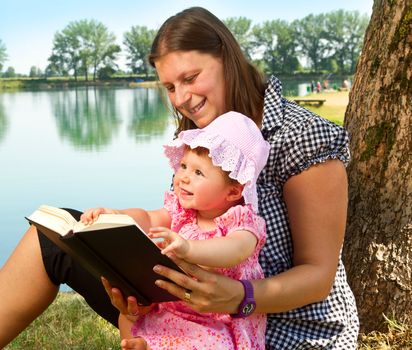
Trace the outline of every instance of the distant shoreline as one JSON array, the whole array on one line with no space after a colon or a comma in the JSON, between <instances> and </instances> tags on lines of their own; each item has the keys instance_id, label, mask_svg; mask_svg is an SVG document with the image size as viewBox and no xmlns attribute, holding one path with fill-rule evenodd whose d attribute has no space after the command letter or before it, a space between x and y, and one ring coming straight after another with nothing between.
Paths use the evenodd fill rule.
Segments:
<instances>
[{"instance_id":1,"label":"distant shoreline","mask_svg":"<svg viewBox=\"0 0 412 350\"><path fill-rule=\"evenodd\" d=\"M70 88L83 87L140 87L153 88L158 86L158 82L154 80L143 81L142 79L130 78L120 78L104 80L95 80L97 81L90 80L86 81L80 78L77 82L74 78L47 78L49 79L41 78L11 78L9 79L0 79L0 92L16 91L39 90L46 90Z\"/></svg>"},{"instance_id":2,"label":"distant shoreline","mask_svg":"<svg viewBox=\"0 0 412 350\"><path fill-rule=\"evenodd\" d=\"M20 91L60 89L82 87L140 87L153 88L158 87L158 82L156 76L152 76L146 77L130 75L131 76L114 76L110 78L101 80L90 80L86 81L83 76L79 77L77 81L72 77L56 77L42 78L38 77L34 78L27 77L5 78L0 78L0 92L13 91ZM342 77L338 75L307 73L298 73L294 75L279 75L277 76L281 81L294 80L302 82L318 81L322 81L326 79L332 79L341 80L347 77Z\"/></svg>"},{"instance_id":3,"label":"distant shoreline","mask_svg":"<svg viewBox=\"0 0 412 350\"><path fill-rule=\"evenodd\" d=\"M88 81L80 80L76 82L74 79L51 78L47 79L32 79L28 78L8 79L0 79L0 93L8 92L31 91L50 91L54 90L82 88L88 87L93 88L158 88L160 83L156 80L142 81L142 79L129 77L125 78L118 77L118 78L107 80ZM324 99L325 103L320 107L308 105L304 105L304 107L323 117L341 125L343 124L346 108L349 98L349 91L330 90L319 93L306 94L303 98L314 99ZM289 100L297 99L297 96L284 95ZM295 79L302 81L310 78L300 76ZM294 77L286 77L292 79ZM281 79L285 80L283 76Z\"/></svg>"}]
</instances>

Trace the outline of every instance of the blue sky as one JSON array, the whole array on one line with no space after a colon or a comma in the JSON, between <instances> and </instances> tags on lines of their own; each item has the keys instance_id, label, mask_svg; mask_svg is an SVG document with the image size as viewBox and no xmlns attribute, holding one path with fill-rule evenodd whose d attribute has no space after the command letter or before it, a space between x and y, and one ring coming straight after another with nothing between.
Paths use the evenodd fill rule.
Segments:
<instances>
[{"instance_id":1,"label":"blue sky","mask_svg":"<svg viewBox=\"0 0 412 350\"><path fill-rule=\"evenodd\" d=\"M195 6L201 6L206 8L222 19L241 16L249 18L255 24L274 19L282 19L290 21L304 17L311 13L316 14L341 9L350 11L357 10L363 14L372 15L373 0L345 0L341 1L325 0L291 0L287 1L273 0L207 0L203 1L183 0L152 0L148 1L132 0L16 0L3 0L0 6L0 38L6 46L8 57L4 67L13 66L18 73L28 74L31 66L37 66L43 70L47 64L47 59L51 52L54 33L63 29L69 22L84 19L94 19L103 23L117 38L117 42L121 44L124 32L129 30L134 25L146 26L152 29L156 29L170 16L188 7Z\"/></svg>"}]
</instances>

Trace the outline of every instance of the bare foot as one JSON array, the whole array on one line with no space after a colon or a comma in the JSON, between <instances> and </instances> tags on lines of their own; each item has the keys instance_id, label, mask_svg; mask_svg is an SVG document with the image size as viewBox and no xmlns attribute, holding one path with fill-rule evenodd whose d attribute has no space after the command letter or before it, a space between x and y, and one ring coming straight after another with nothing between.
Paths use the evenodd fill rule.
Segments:
<instances>
[{"instance_id":1,"label":"bare foot","mask_svg":"<svg viewBox=\"0 0 412 350\"><path fill-rule=\"evenodd\" d=\"M121 342L121 349L124 350L150 350L149 346L148 346L146 341L142 338L140 337L136 337L138 338L124 339Z\"/></svg>"}]
</instances>

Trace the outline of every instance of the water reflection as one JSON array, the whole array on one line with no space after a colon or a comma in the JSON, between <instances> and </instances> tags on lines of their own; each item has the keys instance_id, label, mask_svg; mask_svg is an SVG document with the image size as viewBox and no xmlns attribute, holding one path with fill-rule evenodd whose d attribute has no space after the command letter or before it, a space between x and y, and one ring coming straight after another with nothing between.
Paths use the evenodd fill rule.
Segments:
<instances>
[{"instance_id":1,"label":"water reflection","mask_svg":"<svg viewBox=\"0 0 412 350\"><path fill-rule=\"evenodd\" d=\"M170 119L169 114L164 97L159 89L137 89L133 97L132 106L132 113L130 125L128 127L128 133L138 142L145 142L154 137L157 137L163 135L168 126Z\"/></svg>"},{"instance_id":2,"label":"water reflection","mask_svg":"<svg viewBox=\"0 0 412 350\"><path fill-rule=\"evenodd\" d=\"M109 144L119 131L119 126L122 121L122 116L128 118L127 131L129 136L139 143L146 142L152 138L163 135L168 126L170 120L168 110L159 90L142 88L133 90L121 90L101 88L85 88L73 90L56 92L50 95L53 111L61 139L68 139L75 147L88 150L97 150Z\"/></svg>"},{"instance_id":3,"label":"water reflection","mask_svg":"<svg viewBox=\"0 0 412 350\"><path fill-rule=\"evenodd\" d=\"M2 101L0 99L0 143L2 142L6 134L6 132L8 128L8 118L7 118L5 109Z\"/></svg>"},{"instance_id":4,"label":"water reflection","mask_svg":"<svg viewBox=\"0 0 412 350\"><path fill-rule=\"evenodd\" d=\"M0 210L3 214L0 218L0 267L5 261L28 226L24 218L42 203L82 209L104 205L121 208L137 206L151 209L162 206L164 190L169 188L172 172L163 154L163 145L172 139L174 129L166 108L156 89L142 89L104 87L96 89L90 88L38 91L22 91L10 93L0 93L0 126L2 142L0 146Z\"/></svg>"},{"instance_id":5,"label":"water reflection","mask_svg":"<svg viewBox=\"0 0 412 350\"><path fill-rule=\"evenodd\" d=\"M68 139L76 147L89 150L94 149L99 149L109 144L112 138L116 134L121 120L116 112L115 94L115 90L111 89L104 89L90 88L86 88L67 91L59 91L50 95L52 104L53 113L56 119L58 129L60 136L64 139Z\"/></svg>"}]
</instances>

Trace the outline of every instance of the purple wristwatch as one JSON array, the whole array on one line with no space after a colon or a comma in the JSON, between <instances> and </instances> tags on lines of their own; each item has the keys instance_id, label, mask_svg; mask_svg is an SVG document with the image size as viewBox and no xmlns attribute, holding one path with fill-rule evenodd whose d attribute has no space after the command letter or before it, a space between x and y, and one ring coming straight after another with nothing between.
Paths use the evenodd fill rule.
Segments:
<instances>
[{"instance_id":1,"label":"purple wristwatch","mask_svg":"<svg viewBox=\"0 0 412 350\"><path fill-rule=\"evenodd\" d=\"M239 280L242 284L244 288L245 294L245 295L242 301L239 306L238 311L236 314L231 314L232 319L233 318L244 318L250 316L254 311L256 307L256 303L254 298L254 294L253 287L250 281L248 280Z\"/></svg>"}]
</instances>

